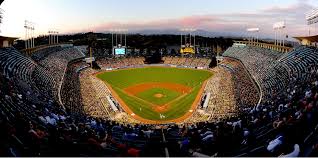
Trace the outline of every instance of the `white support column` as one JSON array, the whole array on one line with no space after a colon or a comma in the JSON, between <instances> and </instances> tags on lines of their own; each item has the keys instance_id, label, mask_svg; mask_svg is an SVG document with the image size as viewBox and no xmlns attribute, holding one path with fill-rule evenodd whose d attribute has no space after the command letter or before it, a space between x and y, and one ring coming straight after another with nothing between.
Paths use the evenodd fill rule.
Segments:
<instances>
[{"instance_id":1,"label":"white support column","mask_svg":"<svg viewBox=\"0 0 318 158\"><path fill-rule=\"evenodd\" d=\"M111 33L112 43L112 48L111 46L112 50L114 45L113 32L111 32Z\"/></svg>"},{"instance_id":2,"label":"white support column","mask_svg":"<svg viewBox=\"0 0 318 158\"><path fill-rule=\"evenodd\" d=\"M282 32L283 30L283 46L285 46L285 39L286 35L285 34L285 30L283 28Z\"/></svg>"},{"instance_id":3,"label":"white support column","mask_svg":"<svg viewBox=\"0 0 318 158\"><path fill-rule=\"evenodd\" d=\"M180 45L181 43L180 47L181 49L183 39L182 41L182 31L180 37L181 35L181 41Z\"/></svg>"},{"instance_id":4,"label":"white support column","mask_svg":"<svg viewBox=\"0 0 318 158\"><path fill-rule=\"evenodd\" d=\"M34 44L33 43L33 28L31 28L31 47L32 49Z\"/></svg>"},{"instance_id":5,"label":"white support column","mask_svg":"<svg viewBox=\"0 0 318 158\"><path fill-rule=\"evenodd\" d=\"M53 37L53 44L56 44L56 34L54 30Z\"/></svg>"},{"instance_id":6,"label":"white support column","mask_svg":"<svg viewBox=\"0 0 318 158\"><path fill-rule=\"evenodd\" d=\"M112 54L114 54L113 47L114 47L114 43L113 30L111 30L112 42L111 50Z\"/></svg>"},{"instance_id":7,"label":"white support column","mask_svg":"<svg viewBox=\"0 0 318 158\"><path fill-rule=\"evenodd\" d=\"M35 46L34 41L34 26L32 29L32 48L36 47Z\"/></svg>"},{"instance_id":8,"label":"white support column","mask_svg":"<svg viewBox=\"0 0 318 158\"><path fill-rule=\"evenodd\" d=\"M51 34L49 30L48 32L48 42L50 46L51 44Z\"/></svg>"},{"instance_id":9,"label":"white support column","mask_svg":"<svg viewBox=\"0 0 318 158\"><path fill-rule=\"evenodd\" d=\"M25 25L25 49L27 49L27 29Z\"/></svg>"},{"instance_id":10,"label":"white support column","mask_svg":"<svg viewBox=\"0 0 318 158\"><path fill-rule=\"evenodd\" d=\"M120 44L123 45L122 39L124 38L122 38L123 32L120 32Z\"/></svg>"},{"instance_id":11,"label":"white support column","mask_svg":"<svg viewBox=\"0 0 318 158\"><path fill-rule=\"evenodd\" d=\"M28 29L26 29L26 49L30 48L29 47L29 43L28 39L29 35L28 36L29 32L28 34Z\"/></svg>"},{"instance_id":12,"label":"white support column","mask_svg":"<svg viewBox=\"0 0 318 158\"><path fill-rule=\"evenodd\" d=\"M191 47L192 42L191 44L192 41L191 38L192 38L191 35L191 31L189 35L190 38L189 42Z\"/></svg>"},{"instance_id":13,"label":"white support column","mask_svg":"<svg viewBox=\"0 0 318 158\"><path fill-rule=\"evenodd\" d=\"M54 33L55 39L55 45L57 42L57 32Z\"/></svg>"},{"instance_id":14,"label":"white support column","mask_svg":"<svg viewBox=\"0 0 318 158\"><path fill-rule=\"evenodd\" d=\"M117 46L118 45L118 41L117 36L118 36L116 32L115 37L116 35L116 41L115 45Z\"/></svg>"},{"instance_id":15,"label":"white support column","mask_svg":"<svg viewBox=\"0 0 318 158\"><path fill-rule=\"evenodd\" d=\"M28 48L31 48L31 44L30 35L30 29L28 27Z\"/></svg>"},{"instance_id":16,"label":"white support column","mask_svg":"<svg viewBox=\"0 0 318 158\"><path fill-rule=\"evenodd\" d=\"M125 46L127 49L127 32L125 32Z\"/></svg>"},{"instance_id":17,"label":"white support column","mask_svg":"<svg viewBox=\"0 0 318 158\"><path fill-rule=\"evenodd\" d=\"M278 46L280 46L280 30L278 28L277 32L278 36L277 38L278 42Z\"/></svg>"},{"instance_id":18,"label":"white support column","mask_svg":"<svg viewBox=\"0 0 318 158\"><path fill-rule=\"evenodd\" d=\"M196 38L195 40L196 34L194 32L194 50L196 54Z\"/></svg>"},{"instance_id":19,"label":"white support column","mask_svg":"<svg viewBox=\"0 0 318 158\"><path fill-rule=\"evenodd\" d=\"M277 34L276 29L274 30L275 36L275 40L274 44L276 47L277 43Z\"/></svg>"},{"instance_id":20,"label":"white support column","mask_svg":"<svg viewBox=\"0 0 318 158\"><path fill-rule=\"evenodd\" d=\"M52 31L50 35L51 41L51 45L54 44L54 33Z\"/></svg>"},{"instance_id":21,"label":"white support column","mask_svg":"<svg viewBox=\"0 0 318 158\"><path fill-rule=\"evenodd\" d=\"M279 32L280 40L280 46L282 46L282 30L280 28Z\"/></svg>"}]
</instances>

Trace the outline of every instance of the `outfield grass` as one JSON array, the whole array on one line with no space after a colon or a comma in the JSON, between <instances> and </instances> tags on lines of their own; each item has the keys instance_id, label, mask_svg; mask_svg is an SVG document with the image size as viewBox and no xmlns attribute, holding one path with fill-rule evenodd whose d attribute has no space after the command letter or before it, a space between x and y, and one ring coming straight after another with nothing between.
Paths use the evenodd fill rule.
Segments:
<instances>
[{"instance_id":1,"label":"outfield grass","mask_svg":"<svg viewBox=\"0 0 318 158\"><path fill-rule=\"evenodd\" d=\"M211 72L203 70L185 69L174 68L156 67L148 67L146 68L128 69L112 71L103 73L96 76L99 78L107 82L136 115L138 115L146 119L153 120L162 120L159 113L153 110L153 108L146 102L150 102L156 104L163 104L169 102L173 100L169 109L170 110L160 113L166 116L163 120L169 120L181 117L187 112L188 112L198 93L204 81L209 78L212 74ZM184 85L192 88L191 92L185 96L177 100L173 99L178 98L181 94L175 91L171 90L166 90L163 88L155 88L147 90L138 94L137 93L137 97L142 99L136 99L136 96L132 96L127 94L123 89L133 85L145 83L151 82L156 82L175 83ZM159 99L152 96L158 92L161 92L168 97Z\"/></svg>"}]
</instances>

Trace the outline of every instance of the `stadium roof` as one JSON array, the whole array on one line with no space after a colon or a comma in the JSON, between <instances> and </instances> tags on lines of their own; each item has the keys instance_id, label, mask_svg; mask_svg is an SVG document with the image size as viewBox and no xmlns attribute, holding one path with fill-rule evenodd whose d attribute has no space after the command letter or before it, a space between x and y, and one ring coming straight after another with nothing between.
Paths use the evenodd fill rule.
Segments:
<instances>
[{"instance_id":1,"label":"stadium roof","mask_svg":"<svg viewBox=\"0 0 318 158\"><path fill-rule=\"evenodd\" d=\"M0 41L8 40L9 41L13 41L19 38L15 37L12 37L0 36Z\"/></svg>"},{"instance_id":2,"label":"stadium roof","mask_svg":"<svg viewBox=\"0 0 318 158\"><path fill-rule=\"evenodd\" d=\"M318 42L318 35L313 35L315 36L310 36L296 37L292 37L298 40L304 45L311 45L311 43Z\"/></svg>"},{"instance_id":3,"label":"stadium roof","mask_svg":"<svg viewBox=\"0 0 318 158\"><path fill-rule=\"evenodd\" d=\"M19 38L13 37L0 36L0 48L4 47L8 47L12 46L15 40Z\"/></svg>"}]
</instances>

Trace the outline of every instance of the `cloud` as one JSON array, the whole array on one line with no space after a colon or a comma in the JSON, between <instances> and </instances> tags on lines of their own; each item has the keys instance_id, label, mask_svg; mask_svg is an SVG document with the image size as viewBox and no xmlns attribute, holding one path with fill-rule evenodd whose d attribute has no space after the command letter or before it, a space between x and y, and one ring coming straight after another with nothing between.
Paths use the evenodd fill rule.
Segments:
<instances>
[{"instance_id":1,"label":"cloud","mask_svg":"<svg viewBox=\"0 0 318 158\"><path fill-rule=\"evenodd\" d=\"M272 27L275 22L281 21L285 21L287 26L286 30L290 36L303 35L307 34L308 27L305 20L305 13L314 8L306 1L300 0L296 3L291 5L285 6L273 6L262 9L255 12L247 13L236 13L204 15L195 15L183 17L172 19L159 19L151 21L129 21L125 23L115 21L104 23L99 25L94 28L95 31L105 31L109 30L113 28L126 28L130 30L154 29L158 29L162 30L167 29L177 29L186 27L190 27L207 30L207 31L231 33L240 36L246 36L246 28L251 27L259 27L261 31L260 36L263 37L273 37L274 33Z\"/></svg>"}]
</instances>

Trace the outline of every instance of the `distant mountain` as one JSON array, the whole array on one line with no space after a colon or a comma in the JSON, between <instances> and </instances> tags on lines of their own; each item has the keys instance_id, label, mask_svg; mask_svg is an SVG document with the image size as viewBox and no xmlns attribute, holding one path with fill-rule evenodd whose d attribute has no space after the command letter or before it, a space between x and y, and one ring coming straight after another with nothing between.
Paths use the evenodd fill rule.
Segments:
<instances>
[{"instance_id":1,"label":"distant mountain","mask_svg":"<svg viewBox=\"0 0 318 158\"><path fill-rule=\"evenodd\" d=\"M182 32L180 30L176 29L166 29L162 30L158 29L144 29L146 30L142 30L130 31L130 33L134 34L151 35L157 34L160 35L165 34L180 35ZM215 32L203 30L200 30L200 29L195 31L195 34L199 36L210 37L239 37L239 35L234 33L226 32Z\"/></svg>"}]
</instances>

